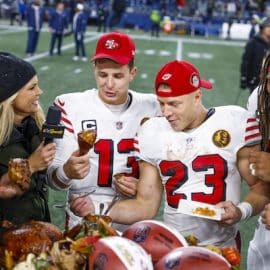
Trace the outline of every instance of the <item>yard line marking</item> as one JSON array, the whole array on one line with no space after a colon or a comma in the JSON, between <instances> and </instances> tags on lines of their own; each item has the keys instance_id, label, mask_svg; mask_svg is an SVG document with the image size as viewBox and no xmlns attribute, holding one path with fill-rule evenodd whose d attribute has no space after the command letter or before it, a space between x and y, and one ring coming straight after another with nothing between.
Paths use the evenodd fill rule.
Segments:
<instances>
[{"instance_id":1,"label":"yard line marking","mask_svg":"<svg viewBox=\"0 0 270 270\"><path fill-rule=\"evenodd\" d=\"M147 79L148 78L148 74L146 73L142 73L141 76L142 79Z\"/></svg>"},{"instance_id":2,"label":"yard line marking","mask_svg":"<svg viewBox=\"0 0 270 270\"><path fill-rule=\"evenodd\" d=\"M42 66L40 69L40 70L45 71L49 69L49 67L47 66Z\"/></svg>"},{"instance_id":3,"label":"yard line marking","mask_svg":"<svg viewBox=\"0 0 270 270\"><path fill-rule=\"evenodd\" d=\"M25 60L29 62L35 61L36 60L41 59L45 57L49 56L49 52L44 52L33 56L24 58L24 60ZM67 44L63 46L62 46L61 50L63 51L67 50L71 48L74 48L75 46L74 42ZM97 36L93 36L95 37L90 37L85 39L85 43L87 43L93 41L97 39Z\"/></svg>"},{"instance_id":4,"label":"yard line marking","mask_svg":"<svg viewBox=\"0 0 270 270\"><path fill-rule=\"evenodd\" d=\"M146 50L143 52L147 55L155 55L155 53L156 55L155 50L151 49L150 50Z\"/></svg>"},{"instance_id":5,"label":"yard line marking","mask_svg":"<svg viewBox=\"0 0 270 270\"><path fill-rule=\"evenodd\" d=\"M82 72L82 69L78 68L73 71L75 72L73 73L78 74Z\"/></svg>"},{"instance_id":6,"label":"yard line marking","mask_svg":"<svg viewBox=\"0 0 270 270\"><path fill-rule=\"evenodd\" d=\"M182 54L183 48L182 44L183 45L182 41L178 40L177 43L177 44L176 59L179 60L183 59L182 58Z\"/></svg>"},{"instance_id":7,"label":"yard line marking","mask_svg":"<svg viewBox=\"0 0 270 270\"><path fill-rule=\"evenodd\" d=\"M160 56L170 56L171 54L171 52L164 50L160 50L159 53Z\"/></svg>"},{"instance_id":8,"label":"yard line marking","mask_svg":"<svg viewBox=\"0 0 270 270\"><path fill-rule=\"evenodd\" d=\"M2 30L0 31L1 35L6 34L11 34L23 32L26 30L22 29L14 30L4 29L6 30Z\"/></svg>"}]
</instances>

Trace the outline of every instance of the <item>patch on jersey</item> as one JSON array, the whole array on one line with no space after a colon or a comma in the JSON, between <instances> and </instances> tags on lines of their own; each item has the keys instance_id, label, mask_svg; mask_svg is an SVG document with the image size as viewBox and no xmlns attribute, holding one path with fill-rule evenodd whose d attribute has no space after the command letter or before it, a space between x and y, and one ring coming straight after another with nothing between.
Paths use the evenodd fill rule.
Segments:
<instances>
[{"instance_id":1,"label":"patch on jersey","mask_svg":"<svg viewBox=\"0 0 270 270\"><path fill-rule=\"evenodd\" d=\"M222 148L226 147L230 142L231 138L229 132L225 130L218 130L213 134L212 138L213 142L217 147Z\"/></svg>"},{"instance_id":2,"label":"patch on jersey","mask_svg":"<svg viewBox=\"0 0 270 270\"><path fill-rule=\"evenodd\" d=\"M121 130L123 127L123 122L119 121L117 122L116 123L116 128L117 130Z\"/></svg>"},{"instance_id":3,"label":"patch on jersey","mask_svg":"<svg viewBox=\"0 0 270 270\"><path fill-rule=\"evenodd\" d=\"M82 123L82 130L92 129L97 130L97 125L96 120L83 120Z\"/></svg>"}]
</instances>

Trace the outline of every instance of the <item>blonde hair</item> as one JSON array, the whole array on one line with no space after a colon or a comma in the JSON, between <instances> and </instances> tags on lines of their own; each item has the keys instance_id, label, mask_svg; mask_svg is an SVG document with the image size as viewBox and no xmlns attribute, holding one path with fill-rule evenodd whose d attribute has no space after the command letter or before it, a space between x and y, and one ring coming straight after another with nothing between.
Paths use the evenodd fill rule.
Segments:
<instances>
[{"instance_id":1,"label":"blonde hair","mask_svg":"<svg viewBox=\"0 0 270 270\"><path fill-rule=\"evenodd\" d=\"M0 146L2 145L9 140L14 126L14 122L15 116L14 112L13 103L18 94L19 93L16 93L4 101L0 103L0 121L1 125L0 136ZM39 106L39 110L35 113L31 115L34 119L39 129L41 130L42 125L44 122L45 116L44 118L44 113L41 107L42 106Z\"/></svg>"}]
</instances>

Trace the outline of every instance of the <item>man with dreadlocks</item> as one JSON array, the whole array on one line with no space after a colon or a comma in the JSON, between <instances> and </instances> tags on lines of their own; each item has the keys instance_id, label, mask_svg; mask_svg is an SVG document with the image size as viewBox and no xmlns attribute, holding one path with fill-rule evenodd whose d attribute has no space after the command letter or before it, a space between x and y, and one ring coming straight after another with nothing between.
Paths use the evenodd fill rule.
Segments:
<instances>
[{"instance_id":1,"label":"man with dreadlocks","mask_svg":"<svg viewBox=\"0 0 270 270\"><path fill-rule=\"evenodd\" d=\"M261 151L252 152L249 159L250 167L252 174L267 182L270 182L270 146L269 142L270 120L270 55L269 53L264 62L261 73L260 83L250 96L247 105L248 110L256 113L259 121L261 136L262 134ZM270 241L270 204L267 204L264 209L258 221L258 225L255 231L253 238L249 244L247 266L247 270L253 270L257 269L264 270L269 269L270 261L270 251L269 247Z\"/></svg>"}]
</instances>

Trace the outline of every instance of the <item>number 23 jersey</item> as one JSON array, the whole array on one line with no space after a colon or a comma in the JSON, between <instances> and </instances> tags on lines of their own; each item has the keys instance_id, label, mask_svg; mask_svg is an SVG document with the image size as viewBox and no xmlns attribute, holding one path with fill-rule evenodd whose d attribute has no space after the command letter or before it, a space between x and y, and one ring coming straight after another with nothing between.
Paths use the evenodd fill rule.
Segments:
<instances>
[{"instance_id":1,"label":"number 23 jersey","mask_svg":"<svg viewBox=\"0 0 270 270\"><path fill-rule=\"evenodd\" d=\"M192 234L197 237L201 245L210 244L214 244L219 245L223 243L234 245L234 239L236 232L236 227L232 226L226 228L219 225L214 221L182 214L177 212L178 204L181 199L185 199L213 204L229 200L236 204L240 201L241 178L237 169L237 151L244 146L258 141L258 126L256 120L248 115L247 111L237 106L224 106L210 109L211 113L200 126L187 132L177 132L173 130L167 120L163 117L156 117L147 121L141 128L138 135L138 140L139 158L150 163L158 168L164 186L165 194L164 221L173 226L185 235Z\"/></svg>"}]
</instances>

